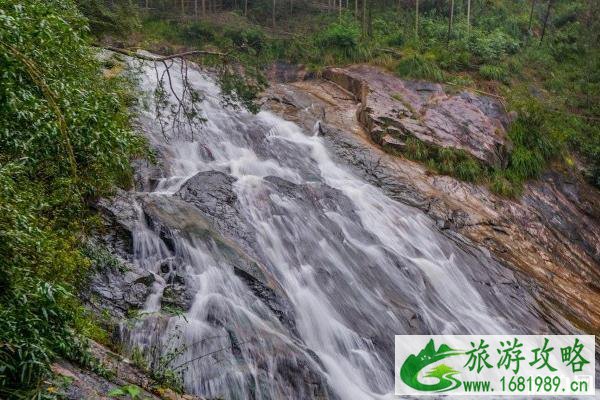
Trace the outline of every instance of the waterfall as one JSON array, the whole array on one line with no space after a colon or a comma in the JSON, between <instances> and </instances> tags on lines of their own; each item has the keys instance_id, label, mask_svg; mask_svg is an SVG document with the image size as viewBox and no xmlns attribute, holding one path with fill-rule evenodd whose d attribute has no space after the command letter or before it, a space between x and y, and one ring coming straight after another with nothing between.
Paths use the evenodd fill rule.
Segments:
<instances>
[{"instance_id":1,"label":"waterfall","mask_svg":"<svg viewBox=\"0 0 600 400\"><path fill-rule=\"evenodd\" d=\"M186 390L199 395L232 399L376 399L393 398L394 368L394 334L460 334L543 333L548 330L531 297L521 288L498 281L513 274L478 248L456 242L438 230L434 222L422 212L387 197L380 189L366 182L327 150L327 137L317 136L265 110L255 115L241 109L225 107L217 84L211 75L192 68L187 71L190 84L204 96L199 106L206 123L184 127L169 119L161 129L152 94L165 66L141 65L140 85L147 105L139 111L139 124L158 153L163 174L139 193L139 222L134 234L134 262L156 276L152 293L146 300L145 317L127 327L130 347L140 348L151 358L169 357L169 366L182 371ZM174 282L190 296L190 307L180 315L159 314L167 287ZM184 90L180 76L171 75L175 92ZM168 95L166 101L177 108L176 100Z\"/></svg>"}]
</instances>

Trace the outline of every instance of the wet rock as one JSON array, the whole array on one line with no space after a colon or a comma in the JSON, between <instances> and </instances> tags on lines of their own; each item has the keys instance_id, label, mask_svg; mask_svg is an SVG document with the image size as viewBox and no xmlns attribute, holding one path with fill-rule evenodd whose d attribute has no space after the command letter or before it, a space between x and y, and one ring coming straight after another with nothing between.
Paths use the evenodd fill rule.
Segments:
<instances>
[{"instance_id":1,"label":"wet rock","mask_svg":"<svg viewBox=\"0 0 600 400\"><path fill-rule=\"evenodd\" d=\"M136 310L143 307L146 299L151 292L156 278L153 274L140 270L134 265L122 259L120 259L124 269L97 268L96 272L91 276L87 290L82 292L82 296L85 302L93 309L100 311L107 311L115 324L127 315L130 310Z\"/></svg>"},{"instance_id":2,"label":"wet rock","mask_svg":"<svg viewBox=\"0 0 600 400\"><path fill-rule=\"evenodd\" d=\"M151 191L155 189L160 179L164 178L165 174L163 169L160 165L154 164L146 160L137 159L132 161L132 165L134 172L134 180L137 191Z\"/></svg>"},{"instance_id":3,"label":"wet rock","mask_svg":"<svg viewBox=\"0 0 600 400\"><path fill-rule=\"evenodd\" d=\"M98 343L90 342L90 351L94 358L100 362L104 369L111 373L102 374L79 367L65 360L57 360L51 366L54 377L44 382L47 391L57 393L61 399L74 400L103 400L114 399L108 393L125 385L134 385L140 388L140 398L151 400L202 400L201 397L186 394L182 395L175 393L169 389L159 388L152 379L119 354L114 353Z\"/></svg>"},{"instance_id":4,"label":"wet rock","mask_svg":"<svg viewBox=\"0 0 600 400\"><path fill-rule=\"evenodd\" d=\"M293 82L306 79L307 77L312 75L307 72L303 65L294 64L281 61L277 61L270 66L266 72L266 75L269 81L272 82L282 83Z\"/></svg>"},{"instance_id":5,"label":"wet rock","mask_svg":"<svg viewBox=\"0 0 600 400\"><path fill-rule=\"evenodd\" d=\"M363 65L346 68L329 68L323 74L324 78L333 81L352 94L359 103L358 119L366 128L376 142L380 144L389 144L390 133L400 139L414 137L431 146L461 149L469 153L482 162L494 166L502 166L506 165L509 145L506 135L506 130L509 120L500 103L489 97L480 96L469 92L462 92L457 95L446 94L441 85L428 82L402 80L377 68Z\"/></svg>"},{"instance_id":6,"label":"wet rock","mask_svg":"<svg viewBox=\"0 0 600 400\"><path fill-rule=\"evenodd\" d=\"M282 301L282 298L278 296L274 290L263 283L247 272L239 268L234 268L234 272L252 291L277 317L287 328L297 336L296 326L292 308L289 303Z\"/></svg>"},{"instance_id":7,"label":"wet rock","mask_svg":"<svg viewBox=\"0 0 600 400\"><path fill-rule=\"evenodd\" d=\"M192 204L209 218L211 222L219 232L236 240L242 241L244 248L248 251L252 251L255 240L253 232L250 226L244 219L238 209L237 197L233 189L233 184L236 180L236 178L219 171L211 171L200 172L188 180L176 194L185 201Z\"/></svg>"},{"instance_id":8,"label":"wet rock","mask_svg":"<svg viewBox=\"0 0 600 400\"><path fill-rule=\"evenodd\" d=\"M382 146L401 151L403 150L405 146L405 142L402 141L391 135L387 134L381 138L381 142Z\"/></svg>"},{"instance_id":9,"label":"wet rock","mask_svg":"<svg viewBox=\"0 0 600 400\"><path fill-rule=\"evenodd\" d=\"M181 233L187 240L208 244L214 257L219 256L218 263L231 266L234 272L289 330L296 336L293 309L285 294L267 268L258 261L258 257L250 245L251 240L244 240L251 231L237 209L237 199L231 185L236 179L223 173L215 171L208 171L197 175L184 184L177 197L169 198L153 198L144 200L144 211L154 219L163 223L168 229ZM183 261L178 256L161 261L157 268L162 271L169 271L164 278L168 284L163 295L163 302L187 310L191 306L192 296L183 290L183 286L188 289L188 279L185 275ZM213 215L229 215L229 222L218 219ZM215 317L214 325L225 326L226 322ZM181 200L179 196L185 197L187 201Z\"/></svg>"},{"instance_id":10,"label":"wet rock","mask_svg":"<svg viewBox=\"0 0 600 400\"><path fill-rule=\"evenodd\" d=\"M133 283L131 286L127 287L126 291L124 295L124 299L125 303L129 306L128 309L141 309L144 304L146 299L151 292L151 287L148 286L141 282Z\"/></svg>"},{"instance_id":11,"label":"wet rock","mask_svg":"<svg viewBox=\"0 0 600 400\"><path fill-rule=\"evenodd\" d=\"M164 274L171 272L171 264L169 261L165 261L160 264L160 272Z\"/></svg>"},{"instance_id":12,"label":"wet rock","mask_svg":"<svg viewBox=\"0 0 600 400\"><path fill-rule=\"evenodd\" d=\"M166 247L171 253L175 253L175 242L174 235L170 228L161 221L144 210L144 216L146 223L153 231L158 233L159 238L162 240Z\"/></svg>"},{"instance_id":13,"label":"wet rock","mask_svg":"<svg viewBox=\"0 0 600 400\"><path fill-rule=\"evenodd\" d=\"M165 286L161 300L162 307L168 307L181 310L186 311L190 309L193 302L194 296L183 283L177 282L173 282Z\"/></svg>"},{"instance_id":14,"label":"wet rock","mask_svg":"<svg viewBox=\"0 0 600 400\"><path fill-rule=\"evenodd\" d=\"M100 199L95 206L97 208L106 228L100 236L101 241L105 244L114 249L117 254L126 259L130 259L133 252L133 237L131 232L134 228L138 217L138 211L135 206L136 203L132 194L119 189L111 199Z\"/></svg>"}]
</instances>

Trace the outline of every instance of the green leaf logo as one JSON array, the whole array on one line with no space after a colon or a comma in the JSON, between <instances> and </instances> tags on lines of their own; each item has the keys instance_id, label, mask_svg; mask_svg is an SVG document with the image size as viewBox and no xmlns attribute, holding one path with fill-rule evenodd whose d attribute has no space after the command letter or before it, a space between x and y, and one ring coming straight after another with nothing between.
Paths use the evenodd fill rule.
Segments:
<instances>
[{"instance_id":1,"label":"green leaf logo","mask_svg":"<svg viewBox=\"0 0 600 400\"><path fill-rule=\"evenodd\" d=\"M440 345L439 349L435 350L435 345L432 338L424 348L416 356L412 354L407 357L400 370L400 379L407 385L416 390L430 392L446 392L458 388L462 382L453 376L460 372L444 364L438 365L425 373L425 377L430 378L436 378L438 382L431 384L427 384L423 383L418 380L419 373L428 366L446 358L464 354L464 351L455 350L444 344Z\"/></svg>"}]
</instances>

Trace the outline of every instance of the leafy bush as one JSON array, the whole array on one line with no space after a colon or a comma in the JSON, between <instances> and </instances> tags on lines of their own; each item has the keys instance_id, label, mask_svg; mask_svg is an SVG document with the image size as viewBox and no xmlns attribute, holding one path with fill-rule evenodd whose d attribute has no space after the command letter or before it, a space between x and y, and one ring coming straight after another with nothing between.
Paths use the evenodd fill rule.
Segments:
<instances>
[{"instance_id":1,"label":"leafy bush","mask_svg":"<svg viewBox=\"0 0 600 400\"><path fill-rule=\"evenodd\" d=\"M336 23L329 26L320 34L316 37L316 43L320 46L334 49L341 52L343 55L348 57L352 55L357 48L360 33L358 25L351 23Z\"/></svg>"},{"instance_id":2,"label":"leafy bush","mask_svg":"<svg viewBox=\"0 0 600 400\"><path fill-rule=\"evenodd\" d=\"M468 50L467 50L461 46L454 46L440 48L436 48L436 58L439 65L443 70L452 71L462 71L468 69L470 63L471 55Z\"/></svg>"},{"instance_id":3,"label":"leafy bush","mask_svg":"<svg viewBox=\"0 0 600 400\"><path fill-rule=\"evenodd\" d=\"M522 188L522 182L504 171L495 171L492 175L490 181L489 186L492 192L500 195L505 197L512 198L516 197L521 194Z\"/></svg>"},{"instance_id":4,"label":"leafy bush","mask_svg":"<svg viewBox=\"0 0 600 400\"><path fill-rule=\"evenodd\" d=\"M214 27L210 25L204 21L195 21L189 24L184 25L181 31L181 36L183 40L187 42L194 43L200 46L204 44L213 40L215 36Z\"/></svg>"},{"instance_id":5,"label":"leafy bush","mask_svg":"<svg viewBox=\"0 0 600 400\"><path fill-rule=\"evenodd\" d=\"M559 154L564 148L565 139L562 134L562 130L556 130L555 125L559 124L554 115L541 103L537 99L528 98L515 104L519 117L514 121L509 130L508 135L514 146L511 154L507 171L513 177L512 181L528 179L538 177L545 167L548 161Z\"/></svg>"},{"instance_id":6,"label":"leafy bush","mask_svg":"<svg viewBox=\"0 0 600 400\"><path fill-rule=\"evenodd\" d=\"M402 77L420 79L425 79L435 81L443 81L444 75L442 71L436 63L433 55L429 54L424 55L416 52L411 53L406 55L406 57L402 58L398 64L396 71L398 75Z\"/></svg>"},{"instance_id":7,"label":"leafy bush","mask_svg":"<svg viewBox=\"0 0 600 400\"><path fill-rule=\"evenodd\" d=\"M483 170L478 162L471 158L465 158L457 163L455 170L455 176L462 180L470 182L474 182L478 180L483 175Z\"/></svg>"},{"instance_id":8,"label":"leafy bush","mask_svg":"<svg viewBox=\"0 0 600 400\"><path fill-rule=\"evenodd\" d=\"M391 46L396 46L400 47L404 45L405 41L404 36L401 32L398 32L387 38L387 44Z\"/></svg>"},{"instance_id":9,"label":"leafy bush","mask_svg":"<svg viewBox=\"0 0 600 400\"><path fill-rule=\"evenodd\" d=\"M540 153L526 148L522 146L516 146L513 150L510 156L510 170L516 174L520 179L525 179L538 177L545 165L545 161Z\"/></svg>"},{"instance_id":10,"label":"leafy bush","mask_svg":"<svg viewBox=\"0 0 600 400\"><path fill-rule=\"evenodd\" d=\"M87 25L72 1L5 0L0 11L0 69L3 75L0 90L0 255L0 366L0 398L31 397L48 370L48 365L57 355L89 363L82 334L93 328L73 293L85 282L90 262L79 250L88 221L87 200L108 193L117 182L125 184L131 180L130 156L144 153L144 142L131 132L125 102L130 86L121 78L105 79L86 37Z\"/></svg>"},{"instance_id":11,"label":"leafy bush","mask_svg":"<svg viewBox=\"0 0 600 400\"><path fill-rule=\"evenodd\" d=\"M266 39L265 35L263 31L257 28L249 28L247 29L230 29L225 32L225 36L232 40L233 44L240 50L251 50L257 53L261 52L265 46Z\"/></svg>"},{"instance_id":12,"label":"leafy bush","mask_svg":"<svg viewBox=\"0 0 600 400\"><path fill-rule=\"evenodd\" d=\"M127 35L140 26L140 20L137 8L133 1L129 0L117 2L106 0L75 0L77 7L87 19L90 27L94 34L99 35L106 33L122 35Z\"/></svg>"},{"instance_id":13,"label":"leafy bush","mask_svg":"<svg viewBox=\"0 0 600 400\"><path fill-rule=\"evenodd\" d=\"M476 31L470 36L469 43L469 48L475 56L488 63L499 60L504 56L510 54L514 54L519 48L519 43L516 39L499 29L490 32Z\"/></svg>"},{"instance_id":14,"label":"leafy bush","mask_svg":"<svg viewBox=\"0 0 600 400\"><path fill-rule=\"evenodd\" d=\"M507 83L509 75L508 72L504 66L484 64L480 66L479 70L479 74L480 74L482 78L489 80L495 80Z\"/></svg>"},{"instance_id":15,"label":"leafy bush","mask_svg":"<svg viewBox=\"0 0 600 400\"><path fill-rule=\"evenodd\" d=\"M3 273L0 282L0 363L0 394L8 397L21 393L26 393L28 388L36 385L38 381L48 370L48 364L57 355L73 357L82 354L82 344L73 336L77 307L70 290L82 281L89 263L76 250L76 240L75 236L58 234L45 218L39 217L52 209L44 195L44 186L29 183L23 166L16 163L0 164L0 267Z\"/></svg>"}]
</instances>

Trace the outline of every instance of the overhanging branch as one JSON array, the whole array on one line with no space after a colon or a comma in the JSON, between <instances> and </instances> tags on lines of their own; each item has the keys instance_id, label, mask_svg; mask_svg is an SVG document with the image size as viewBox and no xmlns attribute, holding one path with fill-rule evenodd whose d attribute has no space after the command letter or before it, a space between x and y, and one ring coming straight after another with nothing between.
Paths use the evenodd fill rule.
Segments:
<instances>
[{"instance_id":1,"label":"overhanging branch","mask_svg":"<svg viewBox=\"0 0 600 400\"><path fill-rule=\"evenodd\" d=\"M178 58L183 58L191 56L216 56L225 58L229 56L229 53L218 52L203 50L193 50L176 54L165 56L151 56L138 53L127 49L110 46L96 46L98 47L118 53L131 57L147 61L162 62Z\"/></svg>"}]
</instances>

